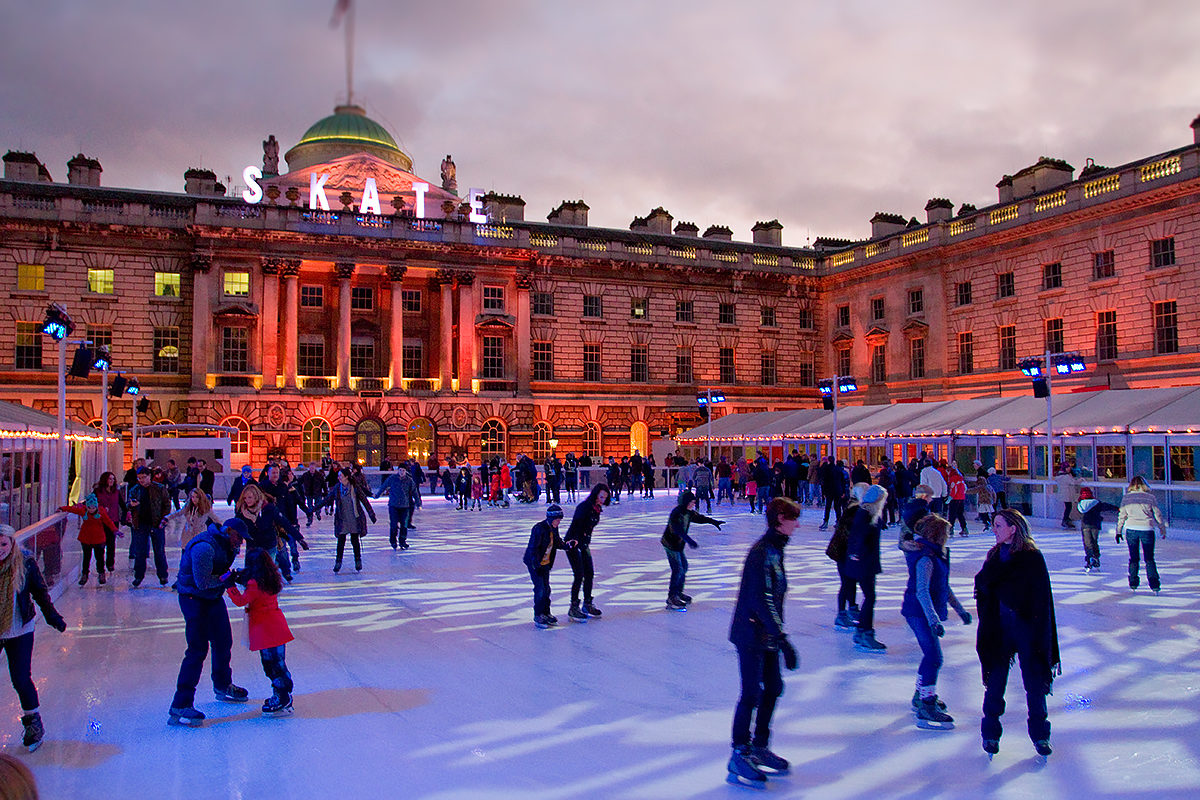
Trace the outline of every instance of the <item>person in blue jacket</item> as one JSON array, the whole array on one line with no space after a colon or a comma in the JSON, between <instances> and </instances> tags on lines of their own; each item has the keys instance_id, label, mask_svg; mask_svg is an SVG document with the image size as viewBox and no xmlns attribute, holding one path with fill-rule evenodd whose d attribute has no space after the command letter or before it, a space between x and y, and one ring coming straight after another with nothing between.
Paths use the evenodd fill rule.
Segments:
<instances>
[{"instance_id":1,"label":"person in blue jacket","mask_svg":"<svg viewBox=\"0 0 1200 800\"><path fill-rule=\"evenodd\" d=\"M1102 515L1104 511L1119 512L1119 507L1096 499L1092 490L1087 487L1080 489L1080 498L1077 504L1077 508L1081 515L1081 532L1083 545L1085 552L1085 571L1089 572L1094 569L1100 569L1099 533L1103 522Z\"/></svg>"},{"instance_id":2,"label":"person in blue jacket","mask_svg":"<svg viewBox=\"0 0 1200 800\"><path fill-rule=\"evenodd\" d=\"M403 468L390 474L375 497L379 498L386 492L388 496L389 524L389 539L392 549L408 550L407 536L412 509L421 505L419 490L409 470Z\"/></svg>"},{"instance_id":3,"label":"person in blue jacket","mask_svg":"<svg viewBox=\"0 0 1200 800\"><path fill-rule=\"evenodd\" d=\"M551 504L546 510L546 518L532 528L530 538L523 556L523 561L529 572L533 584L535 625L541 629L557 624L557 619L550 612L550 586L549 577L554 563L556 551L566 548L558 532L564 513L562 508L556 504Z\"/></svg>"}]
</instances>

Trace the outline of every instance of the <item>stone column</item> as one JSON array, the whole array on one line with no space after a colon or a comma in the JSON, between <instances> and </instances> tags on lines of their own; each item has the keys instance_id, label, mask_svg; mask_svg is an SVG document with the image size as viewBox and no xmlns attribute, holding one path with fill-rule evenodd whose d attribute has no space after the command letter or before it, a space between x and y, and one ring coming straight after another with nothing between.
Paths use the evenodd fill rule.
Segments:
<instances>
[{"instance_id":1,"label":"stone column","mask_svg":"<svg viewBox=\"0 0 1200 800\"><path fill-rule=\"evenodd\" d=\"M476 308L474 283L475 273L463 271L458 274L458 374L460 391L471 391L472 382L479 374L477 349L475 345L475 324Z\"/></svg>"},{"instance_id":2,"label":"stone column","mask_svg":"<svg viewBox=\"0 0 1200 800\"><path fill-rule=\"evenodd\" d=\"M390 368L391 390L394 394L402 389L403 368L403 347L404 339L402 285L407 268L403 262L392 262L387 265L386 272L387 279L391 282L390 358Z\"/></svg>"},{"instance_id":3,"label":"stone column","mask_svg":"<svg viewBox=\"0 0 1200 800\"><path fill-rule=\"evenodd\" d=\"M439 270L434 277L440 288L440 315L439 374L442 392L451 392L451 380L453 376L453 287L455 280L455 273L450 270Z\"/></svg>"},{"instance_id":4,"label":"stone column","mask_svg":"<svg viewBox=\"0 0 1200 800\"><path fill-rule=\"evenodd\" d=\"M338 392L348 392L350 388L351 301L351 281L356 265L352 262L336 262L335 266L339 289L338 312L337 363L336 371Z\"/></svg>"},{"instance_id":5,"label":"stone column","mask_svg":"<svg viewBox=\"0 0 1200 800\"><path fill-rule=\"evenodd\" d=\"M193 297L192 308L191 352L191 388L199 390L206 389L206 377L209 369L214 327L211 295L212 291L210 274L211 266L211 256L204 254L193 254L190 264L191 268Z\"/></svg>"},{"instance_id":6,"label":"stone column","mask_svg":"<svg viewBox=\"0 0 1200 800\"><path fill-rule=\"evenodd\" d=\"M531 369L530 294L533 278L531 273L518 272L515 276L516 292L516 306L515 343L517 358L517 376L518 394L528 396L530 392Z\"/></svg>"},{"instance_id":7,"label":"stone column","mask_svg":"<svg viewBox=\"0 0 1200 800\"><path fill-rule=\"evenodd\" d=\"M280 355L284 377L284 389L297 389L298 357L298 320L299 298L298 276L302 259L283 259L281 263L281 272L284 284L285 328L282 351Z\"/></svg>"},{"instance_id":8,"label":"stone column","mask_svg":"<svg viewBox=\"0 0 1200 800\"><path fill-rule=\"evenodd\" d=\"M278 363L279 287L278 276L282 259L275 257L262 257L260 261L263 278L262 309L259 328L260 336L260 367L262 375L262 389L273 390L277 388Z\"/></svg>"}]
</instances>

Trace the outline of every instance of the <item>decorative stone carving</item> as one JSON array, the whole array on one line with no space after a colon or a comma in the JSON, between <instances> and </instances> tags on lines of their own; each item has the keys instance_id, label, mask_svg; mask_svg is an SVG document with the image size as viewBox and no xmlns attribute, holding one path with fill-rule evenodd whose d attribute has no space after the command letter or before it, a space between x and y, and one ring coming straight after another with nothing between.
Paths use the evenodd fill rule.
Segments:
<instances>
[{"instance_id":1,"label":"decorative stone carving","mask_svg":"<svg viewBox=\"0 0 1200 800\"><path fill-rule=\"evenodd\" d=\"M285 277L297 277L299 274L302 260L297 258L285 258L280 260L280 273Z\"/></svg>"},{"instance_id":2,"label":"decorative stone carving","mask_svg":"<svg viewBox=\"0 0 1200 800\"><path fill-rule=\"evenodd\" d=\"M476 277L475 273L470 271L461 270L456 273L456 281L458 285L468 287L474 284Z\"/></svg>"},{"instance_id":3,"label":"decorative stone carving","mask_svg":"<svg viewBox=\"0 0 1200 800\"><path fill-rule=\"evenodd\" d=\"M263 141L263 175L278 175L279 144L275 137L272 133L268 139Z\"/></svg>"},{"instance_id":4,"label":"decorative stone carving","mask_svg":"<svg viewBox=\"0 0 1200 800\"><path fill-rule=\"evenodd\" d=\"M212 256L209 254L193 253L190 260L190 266L193 272L200 273L208 273L212 265Z\"/></svg>"},{"instance_id":5,"label":"decorative stone carving","mask_svg":"<svg viewBox=\"0 0 1200 800\"><path fill-rule=\"evenodd\" d=\"M399 282L403 280L408 268L404 262L389 262L386 267L386 276L389 281L395 282Z\"/></svg>"},{"instance_id":6,"label":"decorative stone carving","mask_svg":"<svg viewBox=\"0 0 1200 800\"><path fill-rule=\"evenodd\" d=\"M278 257L264 256L260 258L261 269L264 275L277 275L280 270L282 259Z\"/></svg>"},{"instance_id":7,"label":"decorative stone carving","mask_svg":"<svg viewBox=\"0 0 1200 800\"><path fill-rule=\"evenodd\" d=\"M532 288L534 280L532 273L519 271L514 274L515 285L518 290L528 290Z\"/></svg>"},{"instance_id":8,"label":"decorative stone carving","mask_svg":"<svg viewBox=\"0 0 1200 800\"><path fill-rule=\"evenodd\" d=\"M448 192L457 193L456 166L450 154L447 154L445 158L441 163L441 172L442 188Z\"/></svg>"},{"instance_id":9,"label":"decorative stone carving","mask_svg":"<svg viewBox=\"0 0 1200 800\"><path fill-rule=\"evenodd\" d=\"M455 270L447 269L438 269L434 275L434 281L439 285L451 285L455 283L457 274Z\"/></svg>"},{"instance_id":10,"label":"decorative stone carving","mask_svg":"<svg viewBox=\"0 0 1200 800\"><path fill-rule=\"evenodd\" d=\"M349 279L353 277L357 265L353 262L345 261L338 261L334 266L336 275L340 279Z\"/></svg>"}]
</instances>

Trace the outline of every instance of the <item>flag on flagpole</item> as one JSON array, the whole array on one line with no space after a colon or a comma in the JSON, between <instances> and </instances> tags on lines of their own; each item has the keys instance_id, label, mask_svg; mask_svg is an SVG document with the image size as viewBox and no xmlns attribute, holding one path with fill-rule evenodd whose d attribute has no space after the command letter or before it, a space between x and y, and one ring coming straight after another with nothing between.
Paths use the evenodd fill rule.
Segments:
<instances>
[{"instance_id":1,"label":"flag on flagpole","mask_svg":"<svg viewBox=\"0 0 1200 800\"><path fill-rule=\"evenodd\" d=\"M330 27L334 28L338 27L349 10L351 5L352 0L337 0L330 23Z\"/></svg>"}]
</instances>

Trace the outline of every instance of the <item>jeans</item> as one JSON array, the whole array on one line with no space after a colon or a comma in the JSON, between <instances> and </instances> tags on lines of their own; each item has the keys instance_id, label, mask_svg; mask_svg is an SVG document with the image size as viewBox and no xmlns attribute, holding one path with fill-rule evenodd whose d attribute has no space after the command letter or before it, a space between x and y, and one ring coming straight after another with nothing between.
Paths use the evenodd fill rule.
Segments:
<instances>
[{"instance_id":1,"label":"jeans","mask_svg":"<svg viewBox=\"0 0 1200 800\"><path fill-rule=\"evenodd\" d=\"M89 574L89 566L94 556L97 574L103 575L105 571L105 567L103 559L103 551L104 545L96 545L82 544L83 559L82 562L82 575L85 576Z\"/></svg>"},{"instance_id":2,"label":"jeans","mask_svg":"<svg viewBox=\"0 0 1200 800\"><path fill-rule=\"evenodd\" d=\"M33 631L13 638L0 639L0 648L7 656L11 682L18 695L22 709L27 713L35 711L39 708L39 700L37 691L31 676L31 661L34 638Z\"/></svg>"},{"instance_id":3,"label":"jeans","mask_svg":"<svg viewBox=\"0 0 1200 800\"><path fill-rule=\"evenodd\" d=\"M549 615L551 603L550 574L550 567L528 568L533 585L534 601L534 616Z\"/></svg>"},{"instance_id":4,"label":"jeans","mask_svg":"<svg viewBox=\"0 0 1200 800\"><path fill-rule=\"evenodd\" d=\"M410 510L407 506L403 508L389 505L389 543L394 548L407 546L407 534Z\"/></svg>"},{"instance_id":5,"label":"jeans","mask_svg":"<svg viewBox=\"0 0 1200 800\"><path fill-rule=\"evenodd\" d=\"M811 484L806 481L801 481L799 485L799 501L804 504L808 504L811 499Z\"/></svg>"},{"instance_id":6,"label":"jeans","mask_svg":"<svg viewBox=\"0 0 1200 800\"><path fill-rule=\"evenodd\" d=\"M347 536L344 534L336 536L336 545L335 564L340 566L342 562L344 554L346 540ZM356 565L361 563L361 550L360 537L356 534L351 534L351 539L353 554L355 559Z\"/></svg>"},{"instance_id":7,"label":"jeans","mask_svg":"<svg viewBox=\"0 0 1200 800\"><path fill-rule=\"evenodd\" d=\"M571 602L573 606L579 603L581 587L582 589L584 602L590 604L593 598L592 593L594 574L594 567L589 547L582 544L575 548L567 550L568 559L573 571L574 576L571 593Z\"/></svg>"},{"instance_id":8,"label":"jeans","mask_svg":"<svg viewBox=\"0 0 1200 800\"><path fill-rule=\"evenodd\" d=\"M848 605L851 606L855 605L856 594L858 581L847 573L845 566L846 561L838 562L838 570L840 581L840 585L838 595L838 612L845 611Z\"/></svg>"},{"instance_id":9,"label":"jeans","mask_svg":"<svg viewBox=\"0 0 1200 800\"><path fill-rule=\"evenodd\" d=\"M1126 529L1124 533L1129 548L1129 584L1131 588L1137 588L1139 584L1139 544L1145 561L1148 581L1151 589L1157 591L1160 587L1160 581L1154 555L1155 540L1153 531L1134 530Z\"/></svg>"},{"instance_id":10,"label":"jeans","mask_svg":"<svg viewBox=\"0 0 1200 800\"><path fill-rule=\"evenodd\" d=\"M172 704L174 708L187 708L194 704L195 692L210 645L212 650L211 672L214 689L225 689L232 683L231 662L232 634L224 597L204 598L180 594L179 603L185 619L185 637L187 645L177 681L177 688Z\"/></svg>"},{"instance_id":11,"label":"jeans","mask_svg":"<svg viewBox=\"0 0 1200 800\"><path fill-rule=\"evenodd\" d=\"M863 594L863 603L861 607L858 628L863 631L873 630L873 615L876 598L876 592L875 585L877 577L874 573L857 578Z\"/></svg>"},{"instance_id":12,"label":"jeans","mask_svg":"<svg viewBox=\"0 0 1200 800\"><path fill-rule=\"evenodd\" d=\"M591 468L583 468L579 470L579 484L581 488L590 488L591 482Z\"/></svg>"},{"instance_id":13,"label":"jeans","mask_svg":"<svg viewBox=\"0 0 1200 800\"><path fill-rule=\"evenodd\" d=\"M285 580L290 580L292 577L291 571L290 552L286 547L282 548L276 547L271 548L267 551L270 556L275 562Z\"/></svg>"},{"instance_id":14,"label":"jeans","mask_svg":"<svg viewBox=\"0 0 1200 800\"><path fill-rule=\"evenodd\" d=\"M966 533L967 529L964 510L965 506L965 500L951 499L949 502L949 508L948 517L947 517L951 531L956 521L959 523L961 532Z\"/></svg>"},{"instance_id":15,"label":"jeans","mask_svg":"<svg viewBox=\"0 0 1200 800\"><path fill-rule=\"evenodd\" d=\"M732 506L734 500L732 490L732 482L731 478L725 477L719 477L717 487L717 497L716 502L719 507L722 497L726 497Z\"/></svg>"},{"instance_id":16,"label":"jeans","mask_svg":"<svg viewBox=\"0 0 1200 800\"><path fill-rule=\"evenodd\" d=\"M285 661L285 645L280 645L275 647L265 648L260 651L260 657L264 673L271 682L275 697L285 697L291 694L294 686L290 672L287 668Z\"/></svg>"},{"instance_id":17,"label":"jeans","mask_svg":"<svg viewBox=\"0 0 1200 800\"><path fill-rule=\"evenodd\" d=\"M943 661L943 655L938 637L934 634L928 621L923 615L905 615L905 620L914 633L923 656L918 669L921 686L931 687L936 686L938 677Z\"/></svg>"},{"instance_id":18,"label":"jeans","mask_svg":"<svg viewBox=\"0 0 1200 800\"><path fill-rule=\"evenodd\" d=\"M1050 735L1046 697L1046 688L1042 680L1034 674L1036 659L1029 646L1024 644L1017 649L1028 708L1027 729L1031 740L1035 742L1048 739ZM985 687L981 733L984 739L1000 739L1002 732L1000 719L1006 708L1004 696L1011 665L1011 656L998 659L988 672ZM1025 668L1028 663L1030 672Z\"/></svg>"},{"instance_id":19,"label":"jeans","mask_svg":"<svg viewBox=\"0 0 1200 800\"><path fill-rule=\"evenodd\" d=\"M1099 536L1099 528L1091 526L1082 526L1082 538L1085 555L1085 566L1090 567L1099 567L1100 563ZM1153 539L1151 537L1151 547L1153 543Z\"/></svg>"},{"instance_id":20,"label":"jeans","mask_svg":"<svg viewBox=\"0 0 1200 800\"><path fill-rule=\"evenodd\" d=\"M685 554L682 550L676 551L664 546L671 570L668 593L668 599L679 596L683 591L686 574L688 567L688 562Z\"/></svg>"},{"instance_id":21,"label":"jeans","mask_svg":"<svg viewBox=\"0 0 1200 800\"><path fill-rule=\"evenodd\" d=\"M741 682L741 692L735 711L732 728L732 746L737 747L751 744L750 721L757 708L753 741L755 747L767 747L770 739L770 724L777 700L783 692L779 651L753 647L739 647L737 647Z\"/></svg>"},{"instance_id":22,"label":"jeans","mask_svg":"<svg viewBox=\"0 0 1200 800\"><path fill-rule=\"evenodd\" d=\"M161 526L151 529L139 527L133 529L132 540L135 561L134 572L134 580L140 583L145 576L148 557L151 545L153 546L155 569L160 583L165 583L168 578L168 567L165 553L164 530Z\"/></svg>"}]
</instances>

